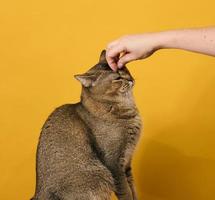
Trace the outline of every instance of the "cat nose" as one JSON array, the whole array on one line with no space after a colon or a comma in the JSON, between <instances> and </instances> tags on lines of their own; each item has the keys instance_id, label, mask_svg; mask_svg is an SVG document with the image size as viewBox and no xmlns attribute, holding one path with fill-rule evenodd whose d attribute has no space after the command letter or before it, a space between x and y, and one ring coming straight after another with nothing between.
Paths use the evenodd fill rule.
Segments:
<instances>
[{"instance_id":1,"label":"cat nose","mask_svg":"<svg viewBox=\"0 0 215 200\"><path fill-rule=\"evenodd\" d=\"M133 80L129 80L128 83L131 88L134 84L134 81Z\"/></svg>"}]
</instances>

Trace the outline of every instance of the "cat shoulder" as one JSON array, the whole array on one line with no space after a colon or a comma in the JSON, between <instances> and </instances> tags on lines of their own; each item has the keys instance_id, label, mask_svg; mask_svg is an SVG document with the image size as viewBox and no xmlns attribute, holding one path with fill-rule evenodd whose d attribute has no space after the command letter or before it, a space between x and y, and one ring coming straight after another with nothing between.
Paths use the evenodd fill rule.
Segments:
<instances>
[{"instance_id":1,"label":"cat shoulder","mask_svg":"<svg viewBox=\"0 0 215 200\"><path fill-rule=\"evenodd\" d=\"M77 113L76 112L76 108L78 104L78 103L74 104L65 104L55 108L48 117L45 122L42 128L43 129L47 127L45 126L49 126L51 124L59 122L64 121L69 118L76 118Z\"/></svg>"}]
</instances>

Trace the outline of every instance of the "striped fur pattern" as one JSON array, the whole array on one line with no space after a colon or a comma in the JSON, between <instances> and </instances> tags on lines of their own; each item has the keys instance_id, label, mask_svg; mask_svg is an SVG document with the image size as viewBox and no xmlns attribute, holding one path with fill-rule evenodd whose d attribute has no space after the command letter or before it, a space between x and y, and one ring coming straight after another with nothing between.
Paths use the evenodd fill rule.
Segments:
<instances>
[{"instance_id":1,"label":"striped fur pattern","mask_svg":"<svg viewBox=\"0 0 215 200\"><path fill-rule=\"evenodd\" d=\"M131 165L132 155L139 138L142 126L140 116L135 104L132 92L134 81L126 66L114 73L109 67L105 59L105 51L103 51L100 57L99 63L83 74L74 76L82 85L81 101L75 104L65 104L55 109L49 116L42 128L37 148L36 169L36 189L35 194L32 200L110 200L112 191L114 191L119 200L137 200L131 169Z\"/></svg>"}]
</instances>

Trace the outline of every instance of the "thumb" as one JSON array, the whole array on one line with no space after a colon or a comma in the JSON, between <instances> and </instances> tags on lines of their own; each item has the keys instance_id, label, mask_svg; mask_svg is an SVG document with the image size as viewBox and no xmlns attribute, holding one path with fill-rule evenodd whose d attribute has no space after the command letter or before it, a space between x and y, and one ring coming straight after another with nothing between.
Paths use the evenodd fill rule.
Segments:
<instances>
[{"instance_id":1,"label":"thumb","mask_svg":"<svg viewBox=\"0 0 215 200\"><path fill-rule=\"evenodd\" d=\"M134 54L133 56L131 53L128 53L126 54L121 57L119 58L121 59L119 59L117 64L119 68L121 68L126 64L134 60L135 60Z\"/></svg>"}]
</instances>

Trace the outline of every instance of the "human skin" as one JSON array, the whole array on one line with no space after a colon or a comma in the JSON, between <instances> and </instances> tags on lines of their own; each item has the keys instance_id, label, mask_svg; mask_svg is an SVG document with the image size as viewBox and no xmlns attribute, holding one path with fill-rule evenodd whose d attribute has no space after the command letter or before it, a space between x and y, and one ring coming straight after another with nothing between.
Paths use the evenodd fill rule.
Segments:
<instances>
[{"instance_id":1,"label":"human skin","mask_svg":"<svg viewBox=\"0 0 215 200\"><path fill-rule=\"evenodd\" d=\"M152 55L156 51L162 49L180 49L200 53L212 56L215 56L215 27L206 27L204 28L199 28L185 29L173 30L158 32L129 35L123 36L109 43L107 46L106 58L108 63L112 70L116 71L119 68L123 67L125 64L135 60L138 60L146 58Z\"/></svg>"}]
</instances>

